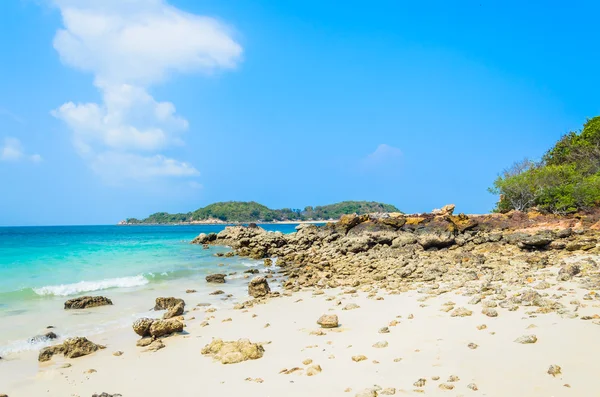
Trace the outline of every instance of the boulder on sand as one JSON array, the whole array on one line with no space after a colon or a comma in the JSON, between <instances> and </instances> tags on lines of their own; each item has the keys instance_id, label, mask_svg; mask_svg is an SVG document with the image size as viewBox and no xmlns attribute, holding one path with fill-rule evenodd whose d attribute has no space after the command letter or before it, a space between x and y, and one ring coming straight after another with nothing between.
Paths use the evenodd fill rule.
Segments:
<instances>
[{"instance_id":1,"label":"boulder on sand","mask_svg":"<svg viewBox=\"0 0 600 397\"><path fill-rule=\"evenodd\" d=\"M68 358L75 358L88 355L100 349L104 349L105 346L95 344L84 337L67 338L62 344L48 347L45 348L40 351L38 359L41 362L49 361L54 354L62 354Z\"/></svg>"},{"instance_id":2,"label":"boulder on sand","mask_svg":"<svg viewBox=\"0 0 600 397\"><path fill-rule=\"evenodd\" d=\"M268 283L265 277L260 276L253 278L250 282L248 286L248 291L249 295L255 298L266 296L270 292L270 288Z\"/></svg>"},{"instance_id":3,"label":"boulder on sand","mask_svg":"<svg viewBox=\"0 0 600 397\"><path fill-rule=\"evenodd\" d=\"M156 338L164 336L169 335L176 332L182 332L184 327L183 323L175 319L171 319L167 320L157 320L153 321L150 327L149 331L151 336Z\"/></svg>"},{"instance_id":4,"label":"boulder on sand","mask_svg":"<svg viewBox=\"0 0 600 397\"><path fill-rule=\"evenodd\" d=\"M150 328L154 320L149 318L140 318L133 323L133 329L135 333L142 337L150 335Z\"/></svg>"},{"instance_id":5,"label":"boulder on sand","mask_svg":"<svg viewBox=\"0 0 600 397\"><path fill-rule=\"evenodd\" d=\"M317 321L317 325L318 324L323 328L335 328L339 326L338 320L338 316L336 315L330 315L324 314L326 315L322 315Z\"/></svg>"},{"instance_id":6,"label":"boulder on sand","mask_svg":"<svg viewBox=\"0 0 600 397\"><path fill-rule=\"evenodd\" d=\"M225 283L225 279L226 275L224 274L213 274L206 276L206 281L210 283Z\"/></svg>"},{"instance_id":7,"label":"boulder on sand","mask_svg":"<svg viewBox=\"0 0 600 397\"><path fill-rule=\"evenodd\" d=\"M167 310L179 304L179 303L183 303L184 306L186 302L182 299L173 297L159 297L157 298L156 298L154 310L156 311L161 310Z\"/></svg>"},{"instance_id":8,"label":"boulder on sand","mask_svg":"<svg viewBox=\"0 0 600 397\"><path fill-rule=\"evenodd\" d=\"M64 303L64 309L82 309L101 306L107 305L111 305L113 304L111 300L105 297L101 296L84 296L82 297L76 298L68 300Z\"/></svg>"}]
</instances>

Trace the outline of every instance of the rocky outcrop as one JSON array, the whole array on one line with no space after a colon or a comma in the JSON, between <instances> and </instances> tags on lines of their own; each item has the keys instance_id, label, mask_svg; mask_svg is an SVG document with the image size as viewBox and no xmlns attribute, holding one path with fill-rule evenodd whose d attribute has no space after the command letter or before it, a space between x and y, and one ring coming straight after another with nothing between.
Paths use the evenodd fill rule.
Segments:
<instances>
[{"instance_id":1,"label":"rocky outcrop","mask_svg":"<svg viewBox=\"0 0 600 397\"><path fill-rule=\"evenodd\" d=\"M224 274L213 274L206 276L206 281L210 283L225 283L225 279L226 275Z\"/></svg>"},{"instance_id":2,"label":"rocky outcrop","mask_svg":"<svg viewBox=\"0 0 600 397\"><path fill-rule=\"evenodd\" d=\"M68 358L75 358L91 354L100 349L104 349L105 346L95 344L84 337L78 337L74 338L70 338L65 340L62 344L48 347L41 350L37 359L41 362L49 361L55 354L62 354Z\"/></svg>"},{"instance_id":3,"label":"rocky outcrop","mask_svg":"<svg viewBox=\"0 0 600 397\"><path fill-rule=\"evenodd\" d=\"M267 281L265 277L257 276L251 280L248 286L248 291L249 295L255 298L259 298L268 295L271 290Z\"/></svg>"},{"instance_id":4,"label":"rocky outcrop","mask_svg":"<svg viewBox=\"0 0 600 397\"><path fill-rule=\"evenodd\" d=\"M84 296L82 297L76 298L68 300L64 303L64 309L83 309L101 306L108 305L113 305L113 302L109 299L105 297L101 296Z\"/></svg>"},{"instance_id":5,"label":"rocky outcrop","mask_svg":"<svg viewBox=\"0 0 600 397\"><path fill-rule=\"evenodd\" d=\"M199 235L194 239L192 241L193 244L197 244L202 245L207 244L217 239L217 234L215 233L210 233L208 234L202 233Z\"/></svg>"},{"instance_id":6,"label":"rocky outcrop","mask_svg":"<svg viewBox=\"0 0 600 397\"><path fill-rule=\"evenodd\" d=\"M524 287L544 288L544 282L528 285L531 272L557 264L572 253L571 249L587 248L585 253L600 253L597 243L600 231L576 229L578 220L568 221L547 216L531 216L517 212L479 216L456 215L449 206L433 214L387 214L345 215L339 221L320 226L305 224L297 226L295 233L285 234L267 231L259 227L230 226L219 232L209 244L230 246L236 255L259 259L276 258L279 271L285 276L284 289L295 291L307 287L318 289L353 286L384 288L391 292L399 292L414 288L415 282L440 283L453 286L468 283L485 284L487 280L516 282ZM600 289L600 277L595 276L595 265L588 265L578 274L565 270L558 275L559 282L569 279L584 282L588 275L595 277L585 285L589 288ZM500 302L507 307L518 305L509 298ZM559 310L558 306L546 306L542 310Z\"/></svg>"},{"instance_id":7,"label":"rocky outcrop","mask_svg":"<svg viewBox=\"0 0 600 397\"><path fill-rule=\"evenodd\" d=\"M249 360L255 360L263 357L264 349L261 344L253 343L246 339L241 339L237 341L231 341L227 342L220 339L216 339L202 349L202 354L211 356L223 364L233 364Z\"/></svg>"}]
</instances>

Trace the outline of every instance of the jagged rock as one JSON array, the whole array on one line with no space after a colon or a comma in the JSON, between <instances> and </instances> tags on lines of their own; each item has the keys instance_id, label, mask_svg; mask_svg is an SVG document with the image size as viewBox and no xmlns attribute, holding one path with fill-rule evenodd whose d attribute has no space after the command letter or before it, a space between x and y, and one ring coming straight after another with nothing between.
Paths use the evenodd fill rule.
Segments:
<instances>
[{"instance_id":1,"label":"jagged rock","mask_svg":"<svg viewBox=\"0 0 600 397\"><path fill-rule=\"evenodd\" d=\"M161 310L167 310L181 303L185 305L185 301L183 299L172 297L159 297L157 298L156 298L154 310L156 311Z\"/></svg>"},{"instance_id":2,"label":"jagged rock","mask_svg":"<svg viewBox=\"0 0 600 397\"><path fill-rule=\"evenodd\" d=\"M359 362L367 360L367 357L363 355L354 355L356 356L352 356L352 361L357 362Z\"/></svg>"},{"instance_id":3,"label":"jagged rock","mask_svg":"<svg viewBox=\"0 0 600 397\"><path fill-rule=\"evenodd\" d=\"M263 276L258 276L251 280L248 286L248 291L249 295L255 298L266 296L270 292L270 288L266 278L262 277Z\"/></svg>"},{"instance_id":4,"label":"jagged rock","mask_svg":"<svg viewBox=\"0 0 600 397\"><path fill-rule=\"evenodd\" d=\"M306 375L309 376L313 376L318 374L322 372L322 369L320 365L312 365L306 369Z\"/></svg>"},{"instance_id":5,"label":"jagged rock","mask_svg":"<svg viewBox=\"0 0 600 397\"><path fill-rule=\"evenodd\" d=\"M551 365L548 370L547 373L555 377L558 375L562 374L561 370L562 370L560 366L556 365Z\"/></svg>"},{"instance_id":6,"label":"jagged rock","mask_svg":"<svg viewBox=\"0 0 600 397\"><path fill-rule=\"evenodd\" d=\"M495 309L491 308L484 308L481 313L489 317L497 317L498 315L498 313Z\"/></svg>"},{"instance_id":7,"label":"jagged rock","mask_svg":"<svg viewBox=\"0 0 600 397\"><path fill-rule=\"evenodd\" d=\"M442 216L447 215L452 215L456 206L453 204L449 204L444 206L440 209L435 209L430 212L434 215Z\"/></svg>"},{"instance_id":8,"label":"jagged rock","mask_svg":"<svg viewBox=\"0 0 600 397\"><path fill-rule=\"evenodd\" d=\"M336 315L330 315L324 314L317 320L317 324L318 324L323 328L335 328L339 326L338 320L338 316Z\"/></svg>"},{"instance_id":9,"label":"jagged rock","mask_svg":"<svg viewBox=\"0 0 600 397\"><path fill-rule=\"evenodd\" d=\"M269 267L273 265L273 262L271 258L265 258L264 261L264 265L265 267Z\"/></svg>"},{"instance_id":10,"label":"jagged rock","mask_svg":"<svg viewBox=\"0 0 600 397\"><path fill-rule=\"evenodd\" d=\"M460 307L456 309L450 314L451 316L452 317L462 317L471 316L473 312L463 307Z\"/></svg>"},{"instance_id":11,"label":"jagged rock","mask_svg":"<svg viewBox=\"0 0 600 397\"><path fill-rule=\"evenodd\" d=\"M105 297L101 296L84 296L82 297L76 298L68 300L64 303L64 309L82 309L95 307L113 304L111 300Z\"/></svg>"},{"instance_id":12,"label":"jagged rock","mask_svg":"<svg viewBox=\"0 0 600 397\"><path fill-rule=\"evenodd\" d=\"M184 312L185 303L181 300L180 302L173 306L169 308L165 314L163 315L163 319L168 319L182 315Z\"/></svg>"},{"instance_id":13,"label":"jagged rock","mask_svg":"<svg viewBox=\"0 0 600 397\"><path fill-rule=\"evenodd\" d=\"M265 352L262 344L252 343L247 339L241 339L237 341L233 341L225 342L220 339L216 339L202 349L202 355L209 355L218 360L223 364L233 364L248 360L255 360L261 358Z\"/></svg>"},{"instance_id":14,"label":"jagged rock","mask_svg":"<svg viewBox=\"0 0 600 397\"><path fill-rule=\"evenodd\" d=\"M149 331L151 336L156 338L164 336L169 335L176 332L183 332L184 324L178 320L174 319L170 319L168 320L157 320L153 321L150 327Z\"/></svg>"},{"instance_id":15,"label":"jagged rock","mask_svg":"<svg viewBox=\"0 0 600 397\"><path fill-rule=\"evenodd\" d=\"M206 276L206 281L210 283L225 283L225 279L226 275L224 274L213 274Z\"/></svg>"},{"instance_id":16,"label":"jagged rock","mask_svg":"<svg viewBox=\"0 0 600 397\"><path fill-rule=\"evenodd\" d=\"M37 335L29 339L28 342L32 344L36 343L45 342L55 339L58 337L54 332L48 332L45 334L41 335Z\"/></svg>"},{"instance_id":17,"label":"jagged rock","mask_svg":"<svg viewBox=\"0 0 600 397\"><path fill-rule=\"evenodd\" d=\"M217 233L210 233L208 234L202 233L193 239L191 243L194 244L204 245L214 241L217 237Z\"/></svg>"},{"instance_id":18,"label":"jagged rock","mask_svg":"<svg viewBox=\"0 0 600 397\"><path fill-rule=\"evenodd\" d=\"M146 352L155 352L165 347L165 346L161 339L155 339L157 340L152 340L152 342L146 345L146 349L143 350Z\"/></svg>"},{"instance_id":19,"label":"jagged rock","mask_svg":"<svg viewBox=\"0 0 600 397\"><path fill-rule=\"evenodd\" d=\"M525 236L521 238L518 244L521 248L537 249L546 247L547 246L554 241L554 237L551 234L543 232L544 233L540 233L530 236Z\"/></svg>"},{"instance_id":20,"label":"jagged rock","mask_svg":"<svg viewBox=\"0 0 600 397\"><path fill-rule=\"evenodd\" d=\"M135 333L142 337L150 335L150 328L152 324L154 321L154 319L146 318L140 318L133 323L133 329Z\"/></svg>"},{"instance_id":21,"label":"jagged rock","mask_svg":"<svg viewBox=\"0 0 600 397\"><path fill-rule=\"evenodd\" d=\"M67 338L62 344L48 347L45 348L40 351L38 359L41 362L48 361L56 354L62 354L68 358L75 358L88 355L100 349L104 349L105 346L94 344L84 337Z\"/></svg>"}]
</instances>

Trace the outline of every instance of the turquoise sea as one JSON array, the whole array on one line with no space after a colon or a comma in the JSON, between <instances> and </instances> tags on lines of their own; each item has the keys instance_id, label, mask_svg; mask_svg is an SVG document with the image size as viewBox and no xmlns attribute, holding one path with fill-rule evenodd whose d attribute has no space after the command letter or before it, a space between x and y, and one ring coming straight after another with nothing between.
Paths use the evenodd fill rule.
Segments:
<instances>
[{"instance_id":1,"label":"turquoise sea","mask_svg":"<svg viewBox=\"0 0 600 397\"><path fill-rule=\"evenodd\" d=\"M212 247L206 250L189 242L200 233L220 232L225 226L220 225L187 225L183 226L67 226L45 227L0 227L0 321L11 326L0 329L0 355L29 347L21 336L41 333L49 321L58 322L70 330L64 333L91 332L91 325L66 313L61 307L66 299L83 295L106 295L120 303L116 308L96 310L91 314L104 313L103 324L130 324L131 316L142 315L152 304L149 294L168 293L181 293L185 286L203 292L208 291L204 278L207 274L217 272L240 274L237 285L235 280L239 276L232 276L227 288L241 287L235 292L241 291L243 271L250 266L257 266L262 270L261 262L235 257L230 258L216 257L215 252L228 252L228 247ZM295 225L261 225L268 231L295 232ZM93 325L94 331L101 332L96 321Z\"/></svg>"}]
</instances>

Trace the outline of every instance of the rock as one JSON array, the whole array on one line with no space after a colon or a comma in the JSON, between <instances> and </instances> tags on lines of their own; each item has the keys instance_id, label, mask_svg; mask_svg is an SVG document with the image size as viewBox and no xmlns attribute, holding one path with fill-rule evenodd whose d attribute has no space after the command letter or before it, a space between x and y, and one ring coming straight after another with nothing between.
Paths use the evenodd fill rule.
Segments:
<instances>
[{"instance_id":1,"label":"rock","mask_svg":"<svg viewBox=\"0 0 600 397\"><path fill-rule=\"evenodd\" d=\"M551 365L548 370L547 373L555 377L562 374L561 369L561 367L557 365Z\"/></svg>"},{"instance_id":2,"label":"rock","mask_svg":"<svg viewBox=\"0 0 600 397\"><path fill-rule=\"evenodd\" d=\"M152 337L143 337L136 342L136 346L141 347L146 347L150 345L154 340Z\"/></svg>"},{"instance_id":3,"label":"rock","mask_svg":"<svg viewBox=\"0 0 600 397\"><path fill-rule=\"evenodd\" d=\"M214 241L218 238L216 233L210 233L208 234L202 233L193 239L191 243L194 244L204 245Z\"/></svg>"},{"instance_id":4,"label":"rock","mask_svg":"<svg viewBox=\"0 0 600 397\"><path fill-rule=\"evenodd\" d=\"M263 276L258 276L251 280L248 286L248 291L249 295L255 298L264 297L270 292L270 288L266 278L262 277Z\"/></svg>"},{"instance_id":5,"label":"rock","mask_svg":"<svg viewBox=\"0 0 600 397\"><path fill-rule=\"evenodd\" d=\"M417 241L424 249L435 248L444 248L453 245L455 242L455 236L450 232L422 232L417 234Z\"/></svg>"},{"instance_id":6,"label":"rock","mask_svg":"<svg viewBox=\"0 0 600 397\"><path fill-rule=\"evenodd\" d=\"M467 388L473 391L477 391L478 389L477 385L473 383L471 383L467 385Z\"/></svg>"},{"instance_id":7,"label":"rock","mask_svg":"<svg viewBox=\"0 0 600 397\"><path fill-rule=\"evenodd\" d=\"M153 340L150 344L148 344L146 349L143 351L148 352L155 352L165 347L164 343L159 339L155 339L157 340Z\"/></svg>"},{"instance_id":8,"label":"rock","mask_svg":"<svg viewBox=\"0 0 600 397\"><path fill-rule=\"evenodd\" d=\"M269 267L273 265L273 262L271 258L265 258L264 261L264 265L265 267Z\"/></svg>"},{"instance_id":9,"label":"rock","mask_svg":"<svg viewBox=\"0 0 600 397\"><path fill-rule=\"evenodd\" d=\"M322 367L321 369L320 365L313 365L306 369L306 375L309 376L313 376L318 374L322 372Z\"/></svg>"},{"instance_id":10,"label":"rock","mask_svg":"<svg viewBox=\"0 0 600 397\"><path fill-rule=\"evenodd\" d=\"M439 388L443 390L453 390L455 386L451 384L443 383L439 385Z\"/></svg>"},{"instance_id":11,"label":"rock","mask_svg":"<svg viewBox=\"0 0 600 397\"><path fill-rule=\"evenodd\" d=\"M242 273L253 274L258 274L259 272L259 270L257 269L250 269L246 270Z\"/></svg>"},{"instance_id":12,"label":"rock","mask_svg":"<svg viewBox=\"0 0 600 397\"><path fill-rule=\"evenodd\" d=\"M460 307L456 309L449 315L452 317L462 317L471 316L473 312L463 307Z\"/></svg>"},{"instance_id":13,"label":"rock","mask_svg":"<svg viewBox=\"0 0 600 397\"><path fill-rule=\"evenodd\" d=\"M151 336L156 338L164 336L169 335L176 332L182 332L183 330L184 324L178 320L174 319L170 319L168 320L157 320L153 321L150 327L149 331Z\"/></svg>"},{"instance_id":14,"label":"rock","mask_svg":"<svg viewBox=\"0 0 600 397\"><path fill-rule=\"evenodd\" d=\"M206 281L210 283L225 283L225 279L226 275L224 274L213 274L206 276Z\"/></svg>"},{"instance_id":15,"label":"rock","mask_svg":"<svg viewBox=\"0 0 600 397\"><path fill-rule=\"evenodd\" d=\"M354 355L356 356L352 356L352 361L357 362L359 362L367 360L367 357L363 355Z\"/></svg>"},{"instance_id":16,"label":"rock","mask_svg":"<svg viewBox=\"0 0 600 397\"><path fill-rule=\"evenodd\" d=\"M335 328L339 326L338 320L338 316L336 315L330 315L324 314L317 320L317 324L318 324L323 328Z\"/></svg>"},{"instance_id":17,"label":"rock","mask_svg":"<svg viewBox=\"0 0 600 397\"><path fill-rule=\"evenodd\" d=\"M378 348L383 348L388 347L388 342L386 341L381 341L376 343L371 347Z\"/></svg>"},{"instance_id":18,"label":"rock","mask_svg":"<svg viewBox=\"0 0 600 397\"><path fill-rule=\"evenodd\" d=\"M578 265L574 264L567 264L560 269L558 273L557 280L560 281L565 281L569 280L574 276L580 273L581 271L580 267Z\"/></svg>"},{"instance_id":19,"label":"rock","mask_svg":"<svg viewBox=\"0 0 600 397\"><path fill-rule=\"evenodd\" d=\"M248 360L255 360L263 357L264 349L262 344L252 343L247 339L241 339L237 341L224 342L222 339L216 339L202 349L202 354L211 356L219 361L223 364L233 364Z\"/></svg>"},{"instance_id":20,"label":"rock","mask_svg":"<svg viewBox=\"0 0 600 397\"><path fill-rule=\"evenodd\" d=\"M114 356L118 357L123 355L124 353L121 351L117 351L113 353L113 357Z\"/></svg>"},{"instance_id":21,"label":"rock","mask_svg":"<svg viewBox=\"0 0 600 397\"><path fill-rule=\"evenodd\" d=\"M531 236L527 235L522 237L518 243L518 247L529 249L537 249L544 248L554 241L554 237L550 234L546 232L542 232Z\"/></svg>"},{"instance_id":22,"label":"rock","mask_svg":"<svg viewBox=\"0 0 600 397\"><path fill-rule=\"evenodd\" d=\"M160 297L156 298L154 310L156 311L163 310L167 310L181 303L185 304L184 300L182 299L177 298L173 297Z\"/></svg>"},{"instance_id":23,"label":"rock","mask_svg":"<svg viewBox=\"0 0 600 397\"><path fill-rule=\"evenodd\" d=\"M163 315L163 319L168 319L182 315L184 312L185 302L181 301L174 306L170 307L167 311L168 312Z\"/></svg>"},{"instance_id":24,"label":"rock","mask_svg":"<svg viewBox=\"0 0 600 397\"><path fill-rule=\"evenodd\" d=\"M422 378L419 378L415 383L414 381L413 386L418 387L424 387L426 383L426 379Z\"/></svg>"},{"instance_id":25,"label":"rock","mask_svg":"<svg viewBox=\"0 0 600 397\"><path fill-rule=\"evenodd\" d=\"M448 379L447 378L447 382L458 382L460 380L458 376L454 375L450 375Z\"/></svg>"},{"instance_id":26,"label":"rock","mask_svg":"<svg viewBox=\"0 0 600 397\"><path fill-rule=\"evenodd\" d=\"M303 364L304 365L308 365L312 364L313 360L311 359L307 359L302 362Z\"/></svg>"},{"instance_id":27,"label":"rock","mask_svg":"<svg viewBox=\"0 0 600 397\"><path fill-rule=\"evenodd\" d=\"M351 304L347 304L342 310L351 310L360 308L360 306L354 303L349 303Z\"/></svg>"},{"instance_id":28,"label":"rock","mask_svg":"<svg viewBox=\"0 0 600 397\"><path fill-rule=\"evenodd\" d=\"M478 348L478 345L474 343L470 343L469 342L468 347L473 350Z\"/></svg>"},{"instance_id":29,"label":"rock","mask_svg":"<svg viewBox=\"0 0 600 397\"><path fill-rule=\"evenodd\" d=\"M514 340L514 342L522 344L532 344L537 342L537 338L536 335L524 335Z\"/></svg>"},{"instance_id":30,"label":"rock","mask_svg":"<svg viewBox=\"0 0 600 397\"><path fill-rule=\"evenodd\" d=\"M382 390L377 394L384 395L395 395L396 393L396 389L394 388L386 388Z\"/></svg>"},{"instance_id":31,"label":"rock","mask_svg":"<svg viewBox=\"0 0 600 397\"><path fill-rule=\"evenodd\" d=\"M198 292L194 289L187 289L186 292L186 293L190 294L188 293L194 293Z\"/></svg>"},{"instance_id":32,"label":"rock","mask_svg":"<svg viewBox=\"0 0 600 397\"><path fill-rule=\"evenodd\" d=\"M140 318L133 323L133 329L135 333L142 337L151 335L150 334L150 328L152 324L154 321L154 319L146 318Z\"/></svg>"},{"instance_id":33,"label":"rock","mask_svg":"<svg viewBox=\"0 0 600 397\"><path fill-rule=\"evenodd\" d=\"M225 294L225 292L221 290L216 290L212 292L208 295L218 295Z\"/></svg>"},{"instance_id":34,"label":"rock","mask_svg":"<svg viewBox=\"0 0 600 397\"><path fill-rule=\"evenodd\" d=\"M41 350L37 359L41 362L49 361L54 354L62 354L68 358L75 358L88 355L100 349L104 349L105 346L94 344L84 337L77 337L66 339L63 344L47 347Z\"/></svg>"},{"instance_id":35,"label":"rock","mask_svg":"<svg viewBox=\"0 0 600 397\"><path fill-rule=\"evenodd\" d=\"M497 317L498 315L498 313L495 309L491 308L484 308L481 313L489 317Z\"/></svg>"},{"instance_id":36,"label":"rock","mask_svg":"<svg viewBox=\"0 0 600 397\"><path fill-rule=\"evenodd\" d=\"M113 305L112 301L106 297L98 296L85 296L81 297L68 300L64 303L64 309L83 309L101 306L108 305Z\"/></svg>"},{"instance_id":37,"label":"rock","mask_svg":"<svg viewBox=\"0 0 600 397\"><path fill-rule=\"evenodd\" d=\"M58 337L54 332L48 332L45 334L41 335L37 335L29 339L28 342L32 344L36 343L45 342L55 339Z\"/></svg>"},{"instance_id":38,"label":"rock","mask_svg":"<svg viewBox=\"0 0 600 397\"><path fill-rule=\"evenodd\" d=\"M378 333L388 333L390 332L388 327L386 326L387 327L383 327L379 329Z\"/></svg>"}]
</instances>

